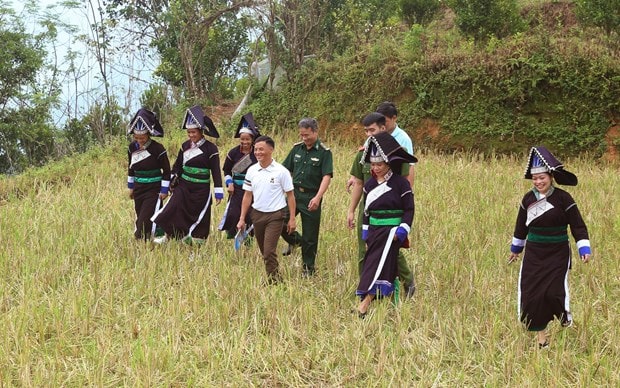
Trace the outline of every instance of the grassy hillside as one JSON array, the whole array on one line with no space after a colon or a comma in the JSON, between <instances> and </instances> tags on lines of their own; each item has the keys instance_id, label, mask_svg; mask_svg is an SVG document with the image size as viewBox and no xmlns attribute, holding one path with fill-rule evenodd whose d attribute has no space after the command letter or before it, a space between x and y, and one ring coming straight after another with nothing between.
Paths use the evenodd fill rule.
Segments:
<instances>
[{"instance_id":1,"label":"grassy hillside","mask_svg":"<svg viewBox=\"0 0 620 388\"><path fill-rule=\"evenodd\" d=\"M566 160L567 167L578 175L582 183L571 190L590 229L595 261L587 265L576 261L570 279L575 327L561 331L557 323L551 324L551 349L538 352L533 336L522 329L516 317L516 285L519 266L506 264L517 204L531 184L522 178L525 156L482 158L479 154L462 153L446 156L422 150L417 168L416 209L411 248L407 253L418 283L416 297L395 307L387 303L374 303L370 317L361 321L349 311L356 306L355 235L345 228L348 197L343 188L355 150L348 146L333 144L336 176L326 198L316 278L302 279L299 253L281 260L285 284L264 288L264 268L255 245L239 253L215 229L204 247L193 248L175 242L159 247L132 240L133 205L126 195L124 145L114 145L55 168L67 175L63 181L20 182L21 195L7 195L0 206L0 379L6 385L41 386L208 386L506 386L615 386L619 384L620 330L617 321L620 297L620 266L616 246L620 238L620 205L617 200L620 178L616 168L594 165L583 159ZM277 139L277 158L281 160L294 139ZM184 135L180 130L165 142L175 151ZM213 220L218 221L225 207L215 206ZM0 192L16 181L2 177ZM234 144L226 140L220 143L222 154Z\"/></svg>"},{"instance_id":2,"label":"grassy hillside","mask_svg":"<svg viewBox=\"0 0 620 388\"><path fill-rule=\"evenodd\" d=\"M268 126L285 127L294 123L297 118L308 115L318 117L323 126L345 138L351 135L350 128L381 102L387 100L396 102L399 108L399 122L419 144L447 151L516 152L523 142L544 144L564 152L587 152L597 157L604 155L617 157L620 142L617 131L620 118L620 56L617 35L608 36L597 30L580 25L576 18L574 3L569 1L520 2L522 30L507 37L476 41L463 35L456 25L456 14L445 5L429 25L386 29L372 42L338 56L329 55L308 61L290 81L280 84L278 91L257 93L252 108L258 121Z\"/></svg>"}]
</instances>

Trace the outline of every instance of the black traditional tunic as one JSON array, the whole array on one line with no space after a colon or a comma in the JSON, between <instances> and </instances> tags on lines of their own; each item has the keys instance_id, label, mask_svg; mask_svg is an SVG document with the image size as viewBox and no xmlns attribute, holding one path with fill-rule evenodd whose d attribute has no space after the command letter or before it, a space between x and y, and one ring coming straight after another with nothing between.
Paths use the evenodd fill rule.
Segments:
<instances>
[{"instance_id":1,"label":"black traditional tunic","mask_svg":"<svg viewBox=\"0 0 620 388\"><path fill-rule=\"evenodd\" d=\"M244 194L242 187L245 177L248 168L257 161L252 149L249 154L244 154L240 149L240 145L230 150L224 163L223 169L225 176L225 180L231 179L234 187L234 193L230 195L224 215L218 228L220 230L227 231L227 238L233 238L237 231L236 227L241 213L241 205ZM246 218L246 229L251 225L250 212Z\"/></svg>"},{"instance_id":2,"label":"black traditional tunic","mask_svg":"<svg viewBox=\"0 0 620 388\"><path fill-rule=\"evenodd\" d=\"M401 244L398 240L394 241L395 231L400 225L409 231L414 217L414 201L410 185L406 178L392 173L385 182L379 184L373 176L364 184L365 204L363 222L363 228L367 228L368 232L367 239L367 249L365 254L364 265L357 289L355 294L362 298L367 294L382 296L390 296L394 290L394 281L397 275L397 264L398 252Z\"/></svg>"},{"instance_id":3,"label":"black traditional tunic","mask_svg":"<svg viewBox=\"0 0 620 388\"><path fill-rule=\"evenodd\" d=\"M170 236L177 238L190 237L200 239L206 239L210 231L211 203L212 203L210 183L213 179L216 198L223 198L223 192L218 149L216 145L203 138L196 146L192 148L192 142L188 140L182 144L172 171L178 178L178 185L173 191L171 198L158 213L154 215L153 220Z\"/></svg>"},{"instance_id":4,"label":"black traditional tunic","mask_svg":"<svg viewBox=\"0 0 620 388\"><path fill-rule=\"evenodd\" d=\"M136 216L134 236L138 239L147 239L151 238L153 224L151 218L161 205L159 198L159 193L167 193L170 180L171 168L165 148L159 143L150 139L145 145L145 148L141 149L139 144L135 141L131 143L128 148L128 187L133 190L135 212Z\"/></svg>"},{"instance_id":5,"label":"black traditional tunic","mask_svg":"<svg viewBox=\"0 0 620 388\"><path fill-rule=\"evenodd\" d=\"M553 186L546 197L542 196L534 189L524 196L518 212L513 241L513 252L520 252L514 247L526 247L520 271L518 290L518 309L520 320L527 325L529 330L538 331L545 329L548 323L556 317L559 319L570 312L570 305L568 285L568 274L571 267L571 253L567 231L568 225L580 251L586 248L589 253L589 242L588 231L575 202L569 193Z\"/></svg>"}]
</instances>

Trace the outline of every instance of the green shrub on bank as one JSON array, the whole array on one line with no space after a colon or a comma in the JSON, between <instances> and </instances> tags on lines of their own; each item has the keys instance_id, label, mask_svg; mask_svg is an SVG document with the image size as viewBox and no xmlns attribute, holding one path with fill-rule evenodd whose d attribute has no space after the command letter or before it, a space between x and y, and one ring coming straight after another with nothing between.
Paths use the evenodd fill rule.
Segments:
<instances>
[{"instance_id":1,"label":"green shrub on bank","mask_svg":"<svg viewBox=\"0 0 620 388\"><path fill-rule=\"evenodd\" d=\"M522 23L515 0L450 0L450 4L456 15L456 23L463 34L469 37L473 37L477 41L483 41L493 36L501 38L509 36L513 33L522 29Z\"/></svg>"},{"instance_id":2,"label":"green shrub on bank","mask_svg":"<svg viewBox=\"0 0 620 388\"><path fill-rule=\"evenodd\" d=\"M616 34L616 39L620 31L620 1L616 0L576 0L576 13L582 22L582 23L602 28L608 36L611 36L614 31Z\"/></svg>"}]
</instances>

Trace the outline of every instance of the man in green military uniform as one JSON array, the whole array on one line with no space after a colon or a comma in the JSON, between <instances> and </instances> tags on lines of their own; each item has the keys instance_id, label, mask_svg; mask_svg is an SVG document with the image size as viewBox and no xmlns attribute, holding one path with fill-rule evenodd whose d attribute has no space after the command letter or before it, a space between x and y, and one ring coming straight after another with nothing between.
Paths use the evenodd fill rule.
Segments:
<instances>
[{"instance_id":1,"label":"man in green military uniform","mask_svg":"<svg viewBox=\"0 0 620 388\"><path fill-rule=\"evenodd\" d=\"M364 183L371 177L370 163L361 163L364 147L361 147L354 159L350 172L351 176L347 183L347 191L351 193L351 198L347 216L347 224L350 229L355 228L356 220L355 211L362 198ZM410 270L403 252L399 250L398 261L398 267L399 277L402 282L406 297L412 297L415 291L412 271ZM380 113L374 112L364 117L362 121L367 137L372 136L380 132L387 131L386 122L386 117ZM361 237L362 230L363 204L359 208L357 219L358 249L358 270L361 275L363 268L366 248L365 243ZM410 169L409 164L404 163L402 167L401 176L408 177Z\"/></svg>"},{"instance_id":2,"label":"man in green military uniform","mask_svg":"<svg viewBox=\"0 0 620 388\"><path fill-rule=\"evenodd\" d=\"M289 244L288 249L282 254L286 255L291 253L291 249L296 246L301 246L303 265L303 276L313 275L315 271L315 261L317 253L322 203L322 199L330 184L333 174L333 159L331 150L318 140L318 122L313 118L303 118L298 125L299 133L302 141L295 144L282 164L286 168L292 173L296 203L296 214L301 213L302 229L302 235L297 232L290 235L283 231L282 236Z\"/></svg>"}]
</instances>

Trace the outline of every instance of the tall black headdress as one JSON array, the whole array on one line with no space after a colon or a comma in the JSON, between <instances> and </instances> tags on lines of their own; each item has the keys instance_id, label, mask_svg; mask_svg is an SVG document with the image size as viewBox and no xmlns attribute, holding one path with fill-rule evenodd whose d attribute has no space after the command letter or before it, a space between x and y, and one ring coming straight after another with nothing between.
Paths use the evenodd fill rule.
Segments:
<instances>
[{"instance_id":1,"label":"tall black headdress","mask_svg":"<svg viewBox=\"0 0 620 388\"><path fill-rule=\"evenodd\" d=\"M400 173L401 169L403 163L415 163L418 161L416 157L410 154L387 132L381 132L369 138L367 147L366 147L362 156L361 163L376 162L385 162L389 164L391 169L396 173Z\"/></svg>"},{"instance_id":2,"label":"tall black headdress","mask_svg":"<svg viewBox=\"0 0 620 388\"><path fill-rule=\"evenodd\" d=\"M250 112L241 117L240 121L236 130L234 138L239 138L242 133L246 133L251 134L254 140L261 135L259 130L259 126L254 122L253 114Z\"/></svg>"},{"instance_id":3,"label":"tall black headdress","mask_svg":"<svg viewBox=\"0 0 620 388\"><path fill-rule=\"evenodd\" d=\"M148 134L154 137L161 137L165 134L163 128L157 118L155 113L145 108L140 108L133 117L130 122L128 129L127 134Z\"/></svg>"},{"instance_id":4,"label":"tall black headdress","mask_svg":"<svg viewBox=\"0 0 620 388\"><path fill-rule=\"evenodd\" d=\"M207 135L215 138L219 138L219 135L213 122L209 117L205 115L201 107L197 105L187 109L183 122L182 129L201 129L203 133Z\"/></svg>"},{"instance_id":5,"label":"tall black headdress","mask_svg":"<svg viewBox=\"0 0 620 388\"><path fill-rule=\"evenodd\" d=\"M557 183L563 185L576 186L578 182L577 177L572 173L564 169L563 165L545 146L536 146L531 148L528 158L528 160L524 174L524 178L531 179L533 174L546 172L552 175Z\"/></svg>"}]
</instances>

